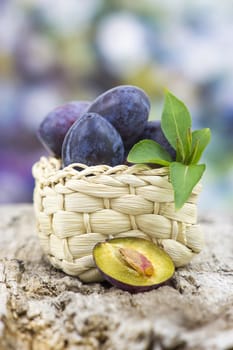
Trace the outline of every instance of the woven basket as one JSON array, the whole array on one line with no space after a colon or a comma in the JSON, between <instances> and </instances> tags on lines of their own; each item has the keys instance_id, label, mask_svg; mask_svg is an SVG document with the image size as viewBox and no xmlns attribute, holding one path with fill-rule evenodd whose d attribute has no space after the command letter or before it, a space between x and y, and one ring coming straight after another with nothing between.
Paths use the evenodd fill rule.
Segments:
<instances>
[{"instance_id":1,"label":"woven basket","mask_svg":"<svg viewBox=\"0 0 233 350\"><path fill-rule=\"evenodd\" d=\"M132 166L120 165L113 168L105 165L92 166L78 165L84 170L76 171L73 164L61 170L61 162L54 158L48 158L42 157L33 167L33 175L35 179L34 200L34 205L40 242L52 265L68 274L76 276L87 283L102 280L95 266L92 256L92 250L96 243L110 238L132 236L145 238L151 240L164 249L171 257L177 267L187 264L203 247L203 236L197 221L197 210L196 201L201 188L200 183L195 187L187 203L177 212L174 208L174 195L172 187L168 180L168 168L150 169L145 166Z\"/></svg>"}]
</instances>

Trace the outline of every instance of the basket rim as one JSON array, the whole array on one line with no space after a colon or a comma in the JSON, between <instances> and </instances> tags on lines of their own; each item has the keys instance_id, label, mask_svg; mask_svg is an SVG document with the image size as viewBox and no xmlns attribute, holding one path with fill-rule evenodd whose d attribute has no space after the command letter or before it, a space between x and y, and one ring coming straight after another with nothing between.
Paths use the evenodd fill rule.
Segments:
<instances>
[{"instance_id":1,"label":"basket rim","mask_svg":"<svg viewBox=\"0 0 233 350\"><path fill-rule=\"evenodd\" d=\"M130 166L123 164L112 167L107 165L102 165L88 166L84 164L80 163L73 163L61 169L62 164L60 159L53 157L48 157L42 156L39 160L33 164L32 169L32 174L35 179L43 182L43 178L47 183L47 181L56 182L65 178L81 179L87 177L91 175L96 176L106 174L104 175L109 175L116 176L120 174L150 176L167 176L169 173L169 167L151 168L145 164L137 164ZM75 167L83 168L81 170L74 169Z\"/></svg>"},{"instance_id":2,"label":"basket rim","mask_svg":"<svg viewBox=\"0 0 233 350\"><path fill-rule=\"evenodd\" d=\"M143 177L152 177L152 176L164 178L170 183L169 176L169 167L152 168L145 164L137 164L130 166L124 164L113 167L106 165L87 166L87 165L80 163L73 163L61 169L62 164L61 159L56 158L51 156L47 157L42 155L38 161L33 164L32 169L32 174L36 182L42 186L53 186L59 183L65 184L66 180L84 180L89 182L90 178L95 179L102 176L108 176L117 179L118 176L137 176L138 178ZM202 184L200 181L193 189L192 193L199 194L202 190ZM74 168L78 166L84 170L77 170Z\"/></svg>"}]
</instances>

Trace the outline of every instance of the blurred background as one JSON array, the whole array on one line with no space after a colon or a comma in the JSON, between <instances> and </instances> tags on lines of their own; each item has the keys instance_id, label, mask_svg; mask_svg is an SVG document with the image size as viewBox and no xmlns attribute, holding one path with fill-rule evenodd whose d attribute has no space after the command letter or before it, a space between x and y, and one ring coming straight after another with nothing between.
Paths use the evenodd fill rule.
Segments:
<instances>
[{"instance_id":1,"label":"blurred background","mask_svg":"<svg viewBox=\"0 0 233 350\"><path fill-rule=\"evenodd\" d=\"M116 0L0 0L0 129L0 203L31 202L34 182L31 173L31 168L34 162L47 153L36 137L36 132L40 123L47 113L56 106L67 101L84 99L90 101L103 91L121 84L132 84L143 88L150 97L152 105L150 119L160 119L163 102L163 90L165 86L187 104L192 114L194 128L210 127L212 131L212 139L203 159L208 167L203 179L203 191L199 201L201 208L228 210L233 203L233 32L233 7L231 1L193 0L146 0L142 1Z\"/></svg>"}]
</instances>

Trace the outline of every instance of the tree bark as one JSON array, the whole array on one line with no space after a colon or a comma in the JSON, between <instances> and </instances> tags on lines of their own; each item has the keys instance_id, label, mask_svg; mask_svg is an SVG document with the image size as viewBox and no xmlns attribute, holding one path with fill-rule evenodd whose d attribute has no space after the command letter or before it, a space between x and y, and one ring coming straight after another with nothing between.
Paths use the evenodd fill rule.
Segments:
<instances>
[{"instance_id":1,"label":"tree bark","mask_svg":"<svg viewBox=\"0 0 233 350\"><path fill-rule=\"evenodd\" d=\"M35 229L34 214L31 205L0 206L0 350L72 350L76 349L83 350L99 349L104 350L116 350L205 349L233 349L233 215L203 215L200 219L206 239L205 249L186 267L177 269L174 277L169 284L152 291L138 294L130 294L110 286L106 283L86 284L57 270L50 265L41 250Z\"/></svg>"}]
</instances>

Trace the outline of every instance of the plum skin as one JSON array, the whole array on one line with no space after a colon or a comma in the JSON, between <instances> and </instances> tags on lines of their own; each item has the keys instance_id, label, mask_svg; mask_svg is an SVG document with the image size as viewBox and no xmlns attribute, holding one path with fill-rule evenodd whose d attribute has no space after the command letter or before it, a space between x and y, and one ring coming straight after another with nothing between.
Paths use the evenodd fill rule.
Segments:
<instances>
[{"instance_id":1,"label":"plum skin","mask_svg":"<svg viewBox=\"0 0 233 350\"><path fill-rule=\"evenodd\" d=\"M160 144L170 155L173 161L174 160L176 159L176 152L174 148L170 145L163 132L161 127L161 123L158 119L153 121L148 121L142 134L138 137L137 142L146 139L152 140ZM131 149L126 149L126 159L130 150Z\"/></svg>"},{"instance_id":2,"label":"plum skin","mask_svg":"<svg viewBox=\"0 0 233 350\"><path fill-rule=\"evenodd\" d=\"M103 93L94 100L87 109L87 112L93 112L98 113L109 121L117 130L121 136L124 143L125 148L131 148L134 144L139 136L143 131L149 116L150 106L149 98L143 90L135 86L125 85L120 85Z\"/></svg>"},{"instance_id":3,"label":"plum skin","mask_svg":"<svg viewBox=\"0 0 233 350\"><path fill-rule=\"evenodd\" d=\"M63 167L73 163L81 163L89 166L103 164L111 166L115 166L122 163L124 159L124 146L121 137L114 127L106 120L96 113L84 113L83 116L72 125L65 137L62 148L62 157Z\"/></svg>"},{"instance_id":4,"label":"plum skin","mask_svg":"<svg viewBox=\"0 0 233 350\"><path fill-rule=\"evenodd\" d=\"M143 286L139 285L141 286L127 284L116 279L106 274L96 265L97 268L100 273L104 279L105 280L111 284L111 285L120 289L128 292L134 294L143 292L147 292L165 285L169 285L173 277L173 275L168 279L167 280L160 283L151 285Z\"/></svg>"},{"instance_id":5,"label":"plum skin","mask_svg":"<svg viewBox=\"0 0 233 350\"><path fill-rule=\"evenodd\" d=\"M143 138L146 139L151 139L155 141L161 145L171 156L174 161L176 157L176 152L172 146L170 145L163 132L161 127L161 123L159 120L155 120L153 121L149 121L146 126L142 135Z\"/></svg>"},{"instance_id":6,"label":"plum skin","mask_svg":"<svg viewBox=\"0 0 233 350\"><path fill-rule=\"evenodd\" d=\"M69 102L57 107L48 113L41 123L38 130L37 134L38 138L45 148L56 157L59 158L61 157L62 144L64 140L66 134L69 129L77 119L79 119L88 107L91 102L85 101L73 101Z\"/></svg>"}]
</instances>

